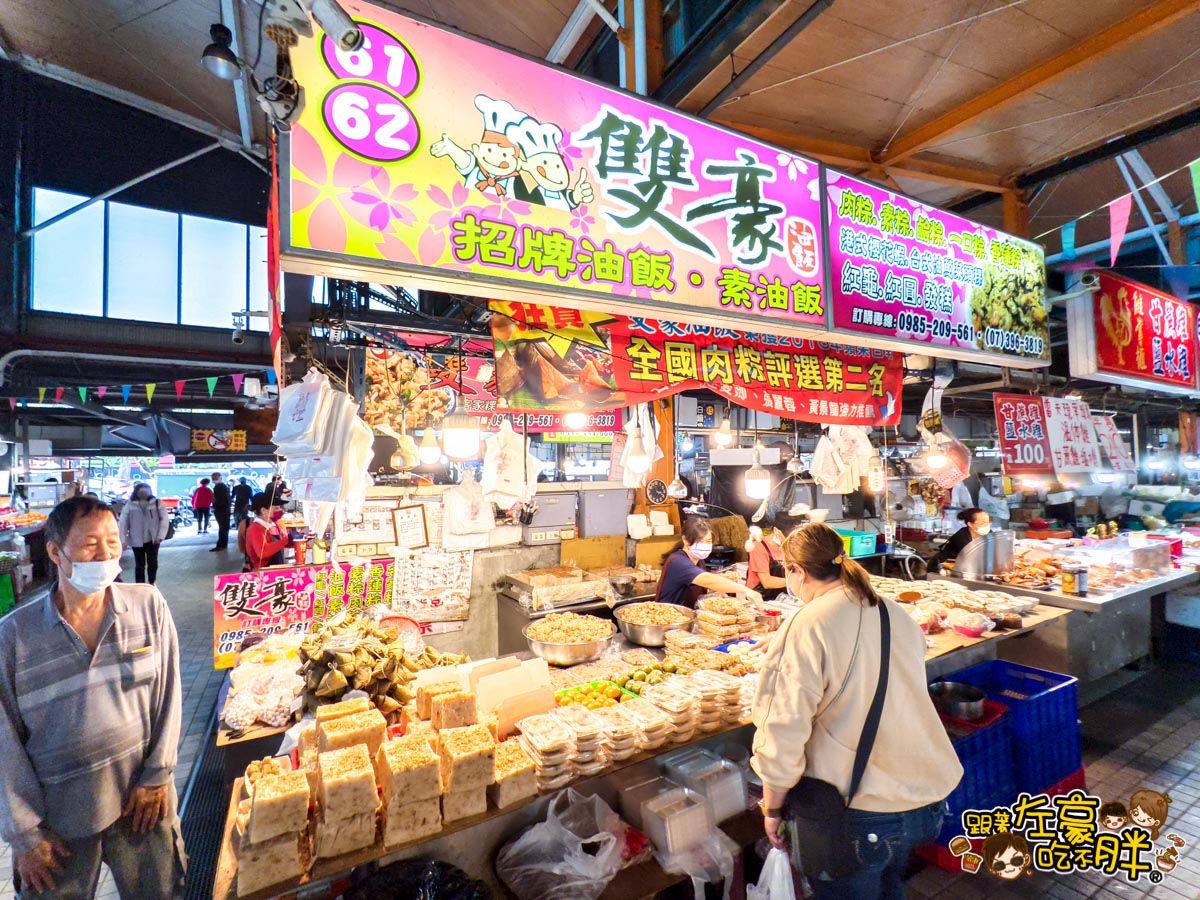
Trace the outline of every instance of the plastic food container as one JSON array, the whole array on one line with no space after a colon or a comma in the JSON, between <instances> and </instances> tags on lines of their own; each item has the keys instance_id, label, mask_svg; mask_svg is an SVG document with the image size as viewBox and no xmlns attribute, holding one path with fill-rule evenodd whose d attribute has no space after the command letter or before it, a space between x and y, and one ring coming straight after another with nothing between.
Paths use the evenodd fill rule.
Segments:
<instances>
[{"instance_id":1,"label":"plastic food container","mask_svg":"<svg viewBox=\"0 0 1200 900\"><path fill-rule=\"evenodd\" d=\"M709 805L705 798L686 788L681 787L670 790L643 802L641 812L642 830L660 852L666 855L672 855L691 848L705 839L713 828Z\"/></svg>"},{"instance_id":2,"label":"plastic food container","mask_svg":"<svg viewBox=\"0 0 1200 900\"><path fill-rule=\"evenodd\" d=\"M617 792L622 817L640 831L644 831L642 819L642 804L668 791L678 788L678 784L663 776L655 776L631 783Z\"/></svg>"},{"instance_id":3,"label":"plastic food container","mask_svg":"<svg viewBox=\"0 0 1200 900\"><path fill-rule=\"evenodd\" d=\"M683 757L676 765L668 765L668 773L672 779L707 799L715 822L720 823L746 809L746 790L741 770L735 764L705 751Z\"/></svg>"},{"instance_id":4,"label":"plastic food container","mask_svg":"<svg viewBox=\"0 0 1200 900\"><path fill-rule=\"evenodd\" d=\"M562 720L550 714L541 714L523 718L516 725L528 744L541 755L546 756L569 752L573 736Z\"/></svg>"}]
</instances>

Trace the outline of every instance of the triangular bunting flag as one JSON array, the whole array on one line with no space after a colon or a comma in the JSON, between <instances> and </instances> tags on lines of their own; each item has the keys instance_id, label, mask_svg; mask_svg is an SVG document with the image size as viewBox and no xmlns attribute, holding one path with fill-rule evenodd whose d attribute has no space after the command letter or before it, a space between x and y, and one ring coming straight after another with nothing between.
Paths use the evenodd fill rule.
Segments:
<instances>
[{"instance_id":1,"label":"triangular bunting flag","mask_svg":"<svg viewBox=\"0 0 1200 900\"><path fill-rule=\"evenodd\" d=\"M132 385L122 385L121 390L124 404L128 404L131 395Z\"/></svg>"},{"instance_id":2,"label":"triangular bunting flag","mask_svg":"<svg viewBox=\"0 0 1200 900\"><path fill-rule=\"evenodd\" d=\"M61 403L64 393L65 389L61 387L55 389L55 403Z\"/></svg>"},{"instance_id":3,"label":"triangular bunting flag","mask_svg":"<svg viewBox=\"0 0 1200 900\"><path fill-rule=\"evenodd\" d=\"M244 381L245 375L243 374L235 374L231 376L236 393L240 394L242 389L242 385Z\"/></svg>"},{"instance_id":4,"label":"triangular bunting flag","mask_svg":"<svg viewBox=\"0 0 1200 900\"><path fill-rule=\"evenodd\" d=\"M87 403L87 387L79 387L78 390L80 396L81 402Z\"/></svg>"},{"instance_id":5,"label":"triangular bunting flag","mask_svg":"<svg viewBox=\"0 0 1200 900\"><path fill-rule=\"evenodd\" d=\"M39 403L44 403L46 394L47 388L43 387L38 387L38 393Z\"/></svg>"},{"instance_id":6,"label":"triangular bunting flag","mask_svg":"<svg viewBox=\"0 0 1200 900\"><path fill-rule=\"evenodd\" d=\"M96 391L98 398L103 399L106 394L108 389L107 386L100 386L96 388Z\"/></svg>"},{"instance_id":7,"label":"triangular bunting flag","mask_svg":"<svg viewBox=\"0 0 1200 900\"><path fill-rule=\"evenodd\" d=\"M1061 230L1061 247L1062 257L1067 260L1071 260L1075 258L1076 254L1075 246L1076 222L1072 221L1063 226Z\"/></svg>"},{"instance_id":8,"label":"triangular bunting flag","mask_svg":"<svg viewBox=\"0 0 1200 900\"><path fill-rule=\"evenodd\" d=\"M148 403L152 403L153 395L157 385L153 383L149 383L145 385L146 398Z\"/></svg>"},{"instance_id":9,"label":"triangular bunting flag","mask_svg":"<svg viewBox=\"0 0 1200 900\"><path fill-rule=\"evenodd\" d=\"M1121 245L1126 234L1130 215L1132 200L1132 194L1126 194L1108 204L1110 217L1110 256L1111 264L1115 266Z\"/></svg>"},{"instance_id":10,"label":"triangular bunting flag","mask_svg":"<svg viewBox=\"0 0 1200 900\"><path fill-rule=\"evenodd\" d=\"M209 397L212 397L218 380L218 376L210 376L205 378Z\"/></svg>"},{"instance_id":11,"label":"triangular bunting flag","mask_svg":"<svg viewBox=\"0 0 1200 900\"><path fill-rule=\"evenodd\" d=\"M266 374L267 380L268 385L272 385L272 386L276 384L276 373L273 368L267 370Z\"/></svg>"},{"instance_id":12,"label":"triangular bunting flag","mask_svg":"<svg viewBox=\"0 0 1200 900\"><path fill-rule=\"evenodd\" d=\"M17 406L17 398L9 398L10 410L15 410Z\"/></svg>"},{"instance_id":13,"label":"triangular bunting flag","mask_svg":"<svg viewBox=\"0 0 1200 900\"><path fill-rule=\"evenodd\" d=\"M1189 164L1189 169L1192 181L1193 190L1198 208L1200 208L1200 158Z\"/></svg>"},{"instance_id":14,"label":"triangular bunting flag","mask_svg":"<svg viewBox=\"0 0 1200 900\"><path fill-rule=\"evenodd\" d=\"M174 382L177 399L181 400L186 386L186 380L178 380Z\"/></svg>"}]
</instances>

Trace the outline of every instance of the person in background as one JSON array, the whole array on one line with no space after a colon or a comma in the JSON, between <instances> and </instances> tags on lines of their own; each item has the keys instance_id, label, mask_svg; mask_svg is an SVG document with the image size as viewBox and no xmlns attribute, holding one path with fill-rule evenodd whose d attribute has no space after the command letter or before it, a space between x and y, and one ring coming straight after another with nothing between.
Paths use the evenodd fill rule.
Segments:
<instances>
[{"instance_id":1,"label":"person in background","mask_svg":"<svg viewBox=\"0 0 1200 900\"><path fill-rule=\"evenodd\" d=\"M774 599L786 589L786 579L783 565L782 534L778 529L770 527L762 529L752 526L746 548L749 554L747 578L747 587L759 590L764 599Z\"/></svg>"},{"instance_id":2,"label":"person in background","mask_svg":"<svg viewBox=\"0 0 1200 900\"><path fill-rule=\"evenodd\" d=\"M924 633L897 603L878 597L864 568L847 556L841 536L824 524L811 524L793 531L783 543L788 590L806 604L789 618L767 646L755 699L752 766L762 779L765 831L773 846L785 850L786 796L804 775L830 783L846 798L850 791L855 754L880 682L884 609L890 628L890 659L878 727L857 792L848 800L852 836L864 867L853 874L834 880L820 872L805 872L818 898L854 898L858 900L899 900L905 896L902 880L911 849L933 842L941 829L946 800L964 773L927 691ZM793 857L804 850L793 846Z\"/></svg>"},{"instance_id":3,"label":"person in background","mask_svg":"<svg viewBox=\"0 0 1200 900\"><path fill-rule=\"evenodd\" d=\"M198 533L207 534L210 521L211 510L215 494L209 486L210 478L201 478L198 486L192 496L192 505L195 515Z\"/></svg>"},{"instance_id":4,"label":"person in background","mask_svg":"<svg viewBox=\"0 0 1200 900\"><path fill-rule=\"evenodd\" d=\"M281 509L287 503L292 493L282 475L274 475L268 487L264 491L270 500L272 506L277 507Z\"/></svg>"},{"instance_id":5,"label":"person in background","mask_svg":"<svg viewBox=\"0 0 1200 900\"><path fill-rule=\"evenodd\" d=\"M990 531L990 514L977 507L970 507L959 512L957 518L965 524L946 542L933 559L933 564L938 565L951 560L955 560L964 548L974 540L987 535Z\"/></svg>"},{"instance_id":6,"label":"person in background","mask_svg":"<svg viewBox=\"0 0 1200 900\"><path fill-rule=\"evenodd\" d=\"M690 517L684 521L682 528L682 547L668 555L664 562L655 600L659 602L672 603L694 608L699 597L706 593L715 592L742 596L761 608L761 597L759 593L739 583L721 575L704 571L700 566L711 553L713 536L707 520L699 517Z\"/></svg>"},{"instance_id":7,"label":"person in background","mask_svg":"<svg viewBox=\"0 0 1200 900\"><path fill-rule=\"evenodd\" d=\"M181 689L176 629L164 598L153 585L112 583L120 570L121 540L115 516L102 502L78 496L56 505L45 523L47 551L58 572L58 583L42 600L25 604L0 621L0 835L11 847L22 898L92 898L96 892L102 861L107 864L122 899L183 898L185 862L173 780L181 722Z\"/></svg>"},{"instance_id":8,"label":"person in background","mask_svg":"<svg viewBox=\"0 0 1200 900\"><path fill-rule=\"evenodd\" d=\"M241 477L231 490L233 506L234 519L239 525L246 515L250 500L254 492L248 483L246 478Z\"/></svg>"},{"instance_id":9,"label":"person in background","mask_svg":"<svg viewBox=\"0 0 1200 900\"><path fill-rule=\"evenodd\" d=\"M290 537L277 523L274 516L275 510L267 493L258 493L251 499L250 510L254 518L247 527L245 535L245 550L250 569L258 569L282 563L282 551L290 544Z\"/></svg>"},{"instance_id":10,"label":"person in background","mask_svg":"<svg viewBox=\"0 0 1200 900\"><path fill-rule=\"evenodd\" d=\"M165 539L170 523L170 514L153 495L148 484L140 482L135 485L130 499L121 510L118 526L118 532L124 547L132 548L135 561L135 579L137 583L156 584L160 544Z\"/></svg>"},{"instance_id":11,"label":"person in background","mask_svg":"<svg viewBox=\"0 0 1200 900\"><path fill-rule=\"evenodd\" d=\"M212 513L216 521L218 532L217 544L209 552L217 552L227 548L230 528L231 502L231 492L229 486L224 482L222 474L215 471L212 476L213 494Z\"/></svg>"}]
</instances>

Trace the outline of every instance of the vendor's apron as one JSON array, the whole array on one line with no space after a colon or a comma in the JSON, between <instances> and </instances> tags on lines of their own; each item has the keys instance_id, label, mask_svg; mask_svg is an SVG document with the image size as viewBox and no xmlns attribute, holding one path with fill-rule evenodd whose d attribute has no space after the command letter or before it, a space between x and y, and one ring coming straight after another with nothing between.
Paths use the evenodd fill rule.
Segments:
<instances>
[{"instance_id":1,"label":"vendor's apron","mask_svg":"<svg viewBox=\"0 0 1200 900\"><path fill-rule=\"evenodd\" d=\"M669 555L664 565L663 571L659 581L655 597L655 602L673 602L691 609L695 609L697 600L706 593L705 589L694 584L688 586L679 600L662 601L662 587L668 572L672 564L677 562L683 551L676 551Z\"/></svg>"}]
</instances>

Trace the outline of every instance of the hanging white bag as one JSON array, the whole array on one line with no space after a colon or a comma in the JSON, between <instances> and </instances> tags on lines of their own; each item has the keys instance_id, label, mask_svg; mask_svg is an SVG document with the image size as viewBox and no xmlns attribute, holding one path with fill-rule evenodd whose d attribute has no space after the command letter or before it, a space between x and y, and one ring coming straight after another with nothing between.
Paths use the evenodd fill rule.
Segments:
<instances>
[{"instance_id":1,"label":"hanging white bag","mask_svg":"<svg viewBox=\"0 0 1200 900\"><path fill-rule=\"evenodd\" d=\"M786 851L773 847L769 852L763 866L758 883L746 886L746 900L796 900L790 860Z\"/></svg>"}]
</instances>

